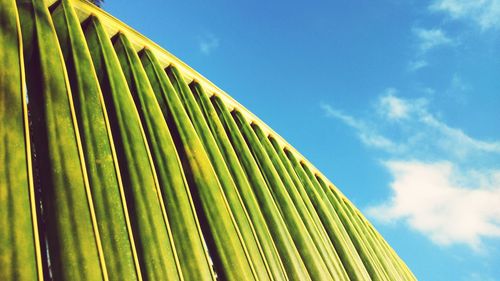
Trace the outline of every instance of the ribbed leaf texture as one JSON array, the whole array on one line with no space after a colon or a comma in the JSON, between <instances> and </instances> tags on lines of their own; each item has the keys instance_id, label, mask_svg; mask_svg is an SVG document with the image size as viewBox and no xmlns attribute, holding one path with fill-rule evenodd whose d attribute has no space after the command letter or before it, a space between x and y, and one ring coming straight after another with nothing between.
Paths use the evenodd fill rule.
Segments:
<instances>
[{"instance_id":1,"label":"ribbed leaf texture","mask_svg":"<svg viewBox=\"0 0 500 281\"><path fill-rule=\"evenodd\" d=\"M270 280L416 280L407 266L354 205L301 155L265 124L212 83L172 55L116 19L84 0L0 0L0 280Z\"/></svg>"}]
</instances>

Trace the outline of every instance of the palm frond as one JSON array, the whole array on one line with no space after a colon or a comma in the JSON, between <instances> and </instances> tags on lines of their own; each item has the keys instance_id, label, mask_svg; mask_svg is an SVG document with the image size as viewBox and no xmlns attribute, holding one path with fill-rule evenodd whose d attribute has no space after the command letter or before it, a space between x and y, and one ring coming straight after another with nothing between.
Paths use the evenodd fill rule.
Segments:
<instances>
[{"instance_id":1,"label":"palm frond","mask_svg":"<svg viewBox=\"0 0 500 281\"><path fill-rule=\"evenodd\" d=\"M258 118L209 81L177 58L95 6L100 6L104 1L63 0L48 8L49 1L29 0L24 1L0 0L0 166L0 280L207 280L416 280L408 267L355 206L303 156Z\"/></svg>"}]
</instances>

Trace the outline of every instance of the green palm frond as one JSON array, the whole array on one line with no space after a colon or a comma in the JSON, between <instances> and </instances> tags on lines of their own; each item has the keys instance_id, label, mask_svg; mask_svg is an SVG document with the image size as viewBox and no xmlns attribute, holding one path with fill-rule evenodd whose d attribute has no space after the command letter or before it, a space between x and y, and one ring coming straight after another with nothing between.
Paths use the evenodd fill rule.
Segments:
<instances>
[{"instance_id":1,"label":"green palm frond","mask_svg":"<svg viewBox=\"0 0 500 281\"><path fill-rule=\"evenodd\" d=\"M263 122L204 77L148 39L85 0L31 1L0 0L0 280L362 280L416 280L407 266L354 205L306 159ZM90 1L99 6L103 1Z\"/></svg>"}]
</instances>

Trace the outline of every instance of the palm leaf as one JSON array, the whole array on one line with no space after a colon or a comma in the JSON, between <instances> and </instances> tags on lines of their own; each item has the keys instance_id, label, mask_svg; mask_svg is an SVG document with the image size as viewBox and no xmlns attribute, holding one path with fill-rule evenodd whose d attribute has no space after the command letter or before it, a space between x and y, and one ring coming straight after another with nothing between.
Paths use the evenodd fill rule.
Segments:
<instances>
[{"instance_id":1,"label":"palm leaf","mask_svg":"<svg viewBox=\"0 0 500 281\"><path fill-rule=\"evenodd\" d=\"M184 63L143 36L98 8L102 1L63 0L35 1L0 0L0 178L0 280L276 280L416 280L408 267L354 205L306 159L264 123L224 92Z\"/></svg>"}]
</instances>

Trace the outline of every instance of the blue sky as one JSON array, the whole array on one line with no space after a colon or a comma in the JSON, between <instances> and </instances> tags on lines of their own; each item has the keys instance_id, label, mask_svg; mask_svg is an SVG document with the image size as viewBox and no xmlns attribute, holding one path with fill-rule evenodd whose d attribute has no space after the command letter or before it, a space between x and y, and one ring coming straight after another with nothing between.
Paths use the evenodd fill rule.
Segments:
<instances>
[{"instance_id":1,"label":"blue sky","mask_svg":"<svg viewBox=\"0 0 500 281\"><path fill-rule=\"evenodd\" d=\"M500 0L418 0L259 1L119 1L107 0L103 8L150 38L193 67L252 111L292 144L331 180L361 209L421 280L500 280Z\"/></svg>"}]
</instances>

